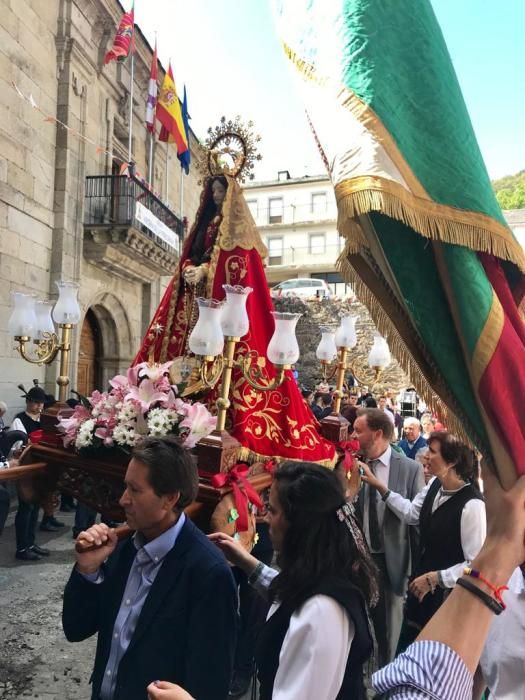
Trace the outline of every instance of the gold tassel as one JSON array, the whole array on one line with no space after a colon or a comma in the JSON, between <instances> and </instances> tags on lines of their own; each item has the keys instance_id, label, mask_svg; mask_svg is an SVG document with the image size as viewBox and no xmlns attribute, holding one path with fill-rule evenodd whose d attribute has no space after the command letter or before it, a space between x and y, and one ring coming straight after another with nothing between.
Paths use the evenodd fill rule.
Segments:
<instances>
[{"instance_id":1,"label":"gold tassel","mask_svg":"<svg viewBox=\"0 0 525 700\"><path fill-rule=\"evenodd\" d=\"M451 244L463 246L479 252L484 252L512 262L525 273L525 254L510 232L496 222L492 222L494 226L494 231L482 226L489 217L457 209L457 218L450 218L450 207L442 207L433 202L417 198L395 183L378 178L372 178L382 189L351 189L359 186L358 182L348 181L338 184L335 188L338 210L338 230L350 243L349 253L357 253L363 246L367 247L364 235L356 221L357 217L377 212L404 223L426 238ZM386 191L387 186L396 189L396 193ZM472 218L472 223L459 220L462 218Z\"/></svg>"}]
</instances>

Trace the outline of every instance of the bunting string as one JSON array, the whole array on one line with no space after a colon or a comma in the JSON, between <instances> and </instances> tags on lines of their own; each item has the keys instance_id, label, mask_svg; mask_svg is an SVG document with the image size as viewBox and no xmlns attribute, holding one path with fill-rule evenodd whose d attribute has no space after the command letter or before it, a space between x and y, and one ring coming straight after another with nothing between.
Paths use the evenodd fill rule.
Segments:
<instances>
[{"instance_id":1,"label":"bunting string","mask_svg":"<svg viewBox=\"0 0 525 700\"><path fill-rule=\"evenodd\" d=\"M102 146L97 144L93 140L76 129L66 124L52 115L47 114L35 101L31 92L26 96L14 81L12 81L11 85L19 97L21 99L31 106L32 109L42 115L44 123L53 124L64 130L93 147L97 155L107 155L113 161L120 164L122 159L116 157L113 152ZM133 175L144 187L162 201L162 197L150 187L145 177L135 168ZM129 164L125 163L120 166L119 175L126 175L130 180L132 176L129 170Z\"/></svg>"}]
</instances>

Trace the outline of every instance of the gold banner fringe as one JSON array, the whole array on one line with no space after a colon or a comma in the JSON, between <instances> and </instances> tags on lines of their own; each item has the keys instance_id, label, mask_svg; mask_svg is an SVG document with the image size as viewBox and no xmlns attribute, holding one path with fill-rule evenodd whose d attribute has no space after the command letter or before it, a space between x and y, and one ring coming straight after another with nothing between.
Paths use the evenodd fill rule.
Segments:
<instances>
[{"instance_id":1,"label":"gold banner fringe","mask_svg":"<svg viewBox=\"0 0 525 700\"><path fill-rule=\"evenodd\" d=\"M419 199L397 184L382 178L357 178L337 184L335 190L338 209L338 230L350 241L350 253L356 253L366 243L363 232L357 232L355 218L376 211L406 224L426 238L455 245L460 245L479 252L489 253L501 259L510 261L517 265L521 271L525 273L525 254L519 245L512 237L511 232L485 216L460 210L456 210L457 216L452 219L453 208L443 207L435 202ZM491 228L484 227L485 218L493 224ZM469 217L473 223L468 222Z\"/></svg>"},{"instance_id":2,"label":"gold banner fringe","mask_svg":"<svg viewBox=\"0 0 525 700\"><path fill-rule=\"evenodd\" d=\"M386 313L372 292L361 279L349 261L348 255L356 252L348 241L336 263L336 267L346 281L351 284L357 297L367 308L379 332L387 338L389 347L393 355L409 377L411 382L426 403L434 408L449 430L458 436L465 443L474 447L474 443L466 431L464 425L464 420L458 417L439 395L427 380L421 369L412 356L390 317Z\"/></svg>"}]
</instances>

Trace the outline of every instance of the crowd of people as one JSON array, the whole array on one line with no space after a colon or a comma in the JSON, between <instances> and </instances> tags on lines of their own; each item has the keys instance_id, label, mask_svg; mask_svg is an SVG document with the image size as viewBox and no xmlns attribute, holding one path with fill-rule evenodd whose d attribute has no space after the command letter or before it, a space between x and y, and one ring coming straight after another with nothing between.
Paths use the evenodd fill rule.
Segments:
<instances>
[{"instance_id":1,"label":"crowd of people","mask_svg":"<svg viewBox=\"0 0 525 700\"><path fill-rule=\"evenodd\" d=\"M404 417L402 439L397 432L395 410L386 397L350 395L343 406L355 447L341 446L338 464L333 470L312 463L285 461L276 468L264 518L259 525L263 540L251 554L234 538L220 532L205 536L183 513L196 496L198 476L192 458L171 438L149 438L136 448L127 469L121 505L134 535L119 542L112 527L89 521L76 540L83 545L64 591L63 626L67 640L74 642L98 635L92 680L92 700L223 700L242 697L252 683L261 700L332 700L370 697L463 699L480 697L488 685L493 698L525 698L522 652L524 642L525 477L506 493L490 473L484 475L486 498L479 487L479 456L439 425L431 415ZM46 554L34 541L39 507L20 496L16 519L17 559L31 561L20 553ZM26 408L11 425L26 436L38 423L45 399L37 386L26 394ZM312 401L324 411L326 391Z\"/></svg>"}]
</instances>

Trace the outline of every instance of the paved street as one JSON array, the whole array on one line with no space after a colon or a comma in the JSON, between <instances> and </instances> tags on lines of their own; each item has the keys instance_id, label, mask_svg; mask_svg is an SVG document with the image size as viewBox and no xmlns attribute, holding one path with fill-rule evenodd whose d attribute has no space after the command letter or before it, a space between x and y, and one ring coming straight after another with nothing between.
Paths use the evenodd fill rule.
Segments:
<instances>
[{"instance_id":1,"label":"paved street","mask_svg":"<svg viewBox=\"0 0 525 700\"><path fill-rule=\"evenodd\" d=\"M71 526L58 533L38 533L37 543L52 550L52 555L34 563L25 563L15 560L14 513L11 513L0 541L0 595L2 602L2 615L0 623L0 696L3 700L14 700L20 698L37 698L41 700L90 700L90 691L88 683L94 656L95 639L75 644L68 643L64 637L61 626L62 593L73 561ZM73 523L73 515L60 513L58 517L69 525Z\"/></svg>"}]
</instances>

